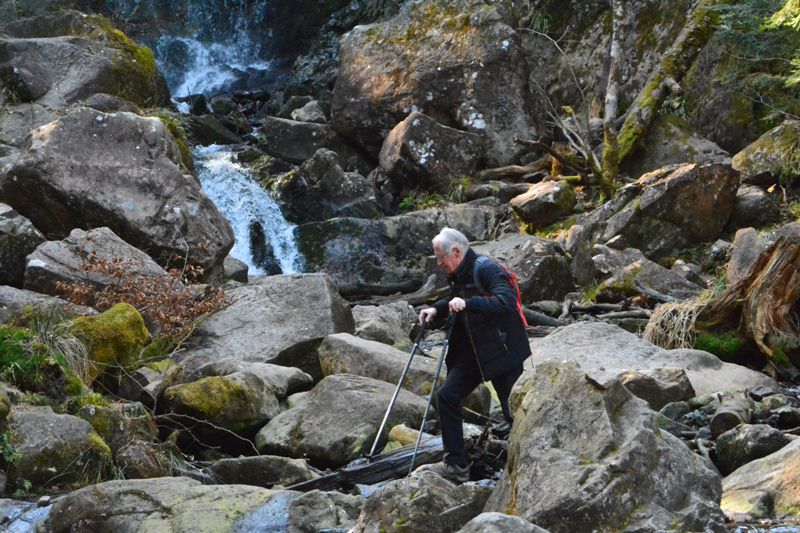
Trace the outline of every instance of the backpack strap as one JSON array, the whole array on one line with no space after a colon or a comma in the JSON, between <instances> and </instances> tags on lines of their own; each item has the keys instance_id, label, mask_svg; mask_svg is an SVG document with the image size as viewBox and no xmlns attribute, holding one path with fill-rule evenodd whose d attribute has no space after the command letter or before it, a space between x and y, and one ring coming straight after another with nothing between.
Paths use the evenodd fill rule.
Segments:
<instances>
[{"instance_id":1,"label":"backpack strap","mask_svg":"<svg viewBox=\"0 0 800 533\"><path fill-rule=\"evenodd\" d=\"M501 263L497 263L504 272L511 287L515 294L516 302L515 302L517 311L525 328L528 326L522 307L521 293L518 284L516 275ZM478 255L474 263L473 276L474 283L478 290L482 294L488 294L479 279L479 269L484 264L493 260L489 257L484 255Z\"/></svg>"}]
</instances>

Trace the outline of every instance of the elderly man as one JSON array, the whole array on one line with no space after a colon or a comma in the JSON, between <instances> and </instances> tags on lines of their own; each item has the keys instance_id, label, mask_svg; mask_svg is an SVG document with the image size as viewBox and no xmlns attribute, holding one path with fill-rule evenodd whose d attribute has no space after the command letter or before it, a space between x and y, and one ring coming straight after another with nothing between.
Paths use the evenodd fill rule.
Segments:
<instances>
[{"instance_id":1,"label":"elderly man","mask_svg":"<svg viewBox=\"0 0 800 533\"><path fill-rule=\"evenodd\" d=\"M443 477L455 482L468 481L469 467L464 447L461 408L463 400L482 382L490 380L497 393L504 416L510 425L512 418L508 403L511 389L523 370L523 362L531 353L521 312L517 305L516 289L509 277L509 273L494 261L488 260L477 261L479 256L470 248L467 238L456 229L444 228L432 241L437 263L447 272L452 291L451 299L438 301L433 307L423 309L419 314L420 323L429 323L445 319L449 313L458 313L446 357L447 377L438 394L438 409L445 452L444 464L440 471Z\"/></svg>"}]
</instances>

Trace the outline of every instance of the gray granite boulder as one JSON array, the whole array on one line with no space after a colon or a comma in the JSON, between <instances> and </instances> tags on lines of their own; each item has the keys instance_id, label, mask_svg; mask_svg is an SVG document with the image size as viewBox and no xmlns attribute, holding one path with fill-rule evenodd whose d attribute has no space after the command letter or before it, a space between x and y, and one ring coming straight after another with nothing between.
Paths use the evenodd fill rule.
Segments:
<instances>
[{"instance_id":1,"label":"gray granite boulder","mask_svg":"<svg viewBox=\"0 0 800 533\"><path fill-rule=\"evenodd\" d=\"M526 520L516 516L493 512L486 512L477 516L471 520L460 529L459 528L458 533L548 533L546 530L530 523Z\"/></svg>"},{"instance_id":2,"label":"gray granite boulder","mask_svg":"<svg viewBox=\"0 0 800 533\"><path fill-rule=\"evenodd\" d=\"M65 300L55 297L44 295L31 291L5 286L0 286L0 322L8 322L16 318L25 318L26 313L31 313L49 316L66 318L77 315L97 315L97 311L88 307L71 304Z\"/></svg>"},{"instance_id":3,"label":"gray granite boulder","mask_svg":"<svg viewBox=\"0 0 800 533\"><path fill-rule=\"evenodd\" d=\"M514 514L554 532L565 532L620 529L655 532L673 528L683 531L725 532L724 517L718 506L722 482L715 469L678 439L656 427L653 414L644 401L636 398L617 381L602 385L588 380L576 363L550 363L539 364L533 377L533 386L517 411L511 435L507 467L484 510Z\"/></svg>"},{"instance_id":4,"label":"gray granite boulder","mask_svg":"<svg viewBox=\"0 0 800 533\"><path fill-rule=\"evenodd\" d=\"M792 441L790 437L774 427L764 424L743 424L721 434L716 438L715 463L723 475L728 475L740 467L752 461L766 456L778 451Z\"/></svg>"},{"instance_id":5,"label":"gray granite boulder","mask_svg":"<svg viewBox=\"0 0 800 533\"><path fill-rule=\"evenodd\" d=\"M308 466L305 460L266 455L222 459L215 462L208 467L209 472L220 484L240 484L270 488L276 485L287 486L312 479L318 476Z\"/></svg>"},{"instance_id":6,"label":"gray granite boulder","mask_svg":"<svg viewBox=\"0 0 800 533\"><path fill-rule=\"evenodd\" d=\"M371 340L394 346L401 350L411 349L411 333L417 321L417 317L412 307L405 300L381 305L355 305L352 310L356 326L355 331L356 336L367 340Z\"/></svg>"},{"instance_id":7,"label":"gray granite boulder","mask_svg":"<svg viewBox=\"0 0 800 533\"><path fill-rule=\"evenodd\" d=\"M341 466L367 452L372 444L395 387L388 383L369 378L347 374L336 374L325 378L294 407L273 418L256 436L256 446L261 453L295 457L307 457L313 464L329 467ZM392 426L402 423L416 427L420 425L426 403L424 399L402 389L385 430L386 434Z\"/></svg>"},{"instance_id":8,"label":"gray granite boulder","mask_svg":"<svg viewBox=\"0 0 800 533\"><path fill-rule=\"evenodd\" d=\"M29 219L49 238L63 238L74 228L86 229L107 226L124 240L160 260L187 259L212 274L221 273L222 263L233 244L233 235L230 225L202 190L197 180L182 166L181 151L168 129L158 118L140 116L125 112L107 114L88 108L78 107L63 117L32 132L6 179L0 182L0 193L6 202Z\"/></svg>"},{"instance_id":9,"label":"gray granite boulder","mask_svg":"<svg viewBox=\"0 0 800 533\"><path fill-rule=\"evenodd\" d=\"M511 199L510 204L516 215L536 229L544 228L571 214L576 203L575 194L570 184L565 181L543 181L530 186L526 192Z\"/></svg>"},{"instance_id":10,"label":"gray granite boulder","mask_svg":"<svg viewBox=\"0 0 800 533\"><path fill-rule=\"evenodd\" d=\"M360 496L314 490L301 495L293 500L289 507L289 517L286 533L300 533L324 531L350 531L359 515L364 504L364 498Z\"/></svg>"},{"instance_id":11,"label":"gray granite boulder","mask_svg":"<svg viewBox=\"0 0 800 533\"><path fill-rule=\"evenodd\" d=\"M255 362L264 362L299 368L316 378L321 376L316 348L326 335L342 332L354 332L354 323L349 306L339 295L328 276L321 274L270 276L227 292L232 303L200 324L186 343L187 350L177 355L189 373L207 363L231 358Z\"/></svg>"}]
</instances>

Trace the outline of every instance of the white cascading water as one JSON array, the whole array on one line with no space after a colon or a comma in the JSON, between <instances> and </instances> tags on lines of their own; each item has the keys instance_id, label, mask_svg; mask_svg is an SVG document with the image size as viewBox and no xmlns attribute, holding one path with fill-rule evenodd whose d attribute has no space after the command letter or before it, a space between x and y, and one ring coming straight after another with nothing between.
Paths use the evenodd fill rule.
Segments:
<instances>
[{"instance_id":1,"label":"white cascading water","mask_svg":"<svg viewBox=\"0 0 800 533\"><path fill-rule=\"evenodd\" d=\"M297 248L295 236L296 226L287 222L283 216L278 205L261 186L257 183L248 169L234 161L232 151L224 146L213 145L205 147L197 147L194 151L194 159L198 176L204 190L232 225L236 240L230 255L248 264L251 274L263 275L267 273L262 264L254 260L253 240L251 235L254 224L259 224L283 273L293 273L302 272L303 266L302 257Z\"/></svg>"}]
</instances>

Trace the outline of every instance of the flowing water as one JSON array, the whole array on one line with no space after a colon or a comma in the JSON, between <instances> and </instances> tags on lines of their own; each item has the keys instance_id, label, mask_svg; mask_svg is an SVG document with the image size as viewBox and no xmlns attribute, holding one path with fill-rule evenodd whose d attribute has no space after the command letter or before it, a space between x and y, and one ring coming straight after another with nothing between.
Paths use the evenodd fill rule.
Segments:
<instances>
[{"instance_id":1,"label":"flowing water","mask_svg":"<svg viewBox=\"0 0 800 533\"><path fill-rule=\"evenodd\" d=\"M235 161L231 149L222 146L213 145L206 147L199 147L194 150L194 158L198 176L204 190L232 225L237 240L230 255L248 264L251 274L270 274L271 257L275 260L283 273L294 273L303 271L302 257L297 248L295 236L296 227L285 220L277 204L256 181L249 170Z\"/></svg>"}]
</instances>

